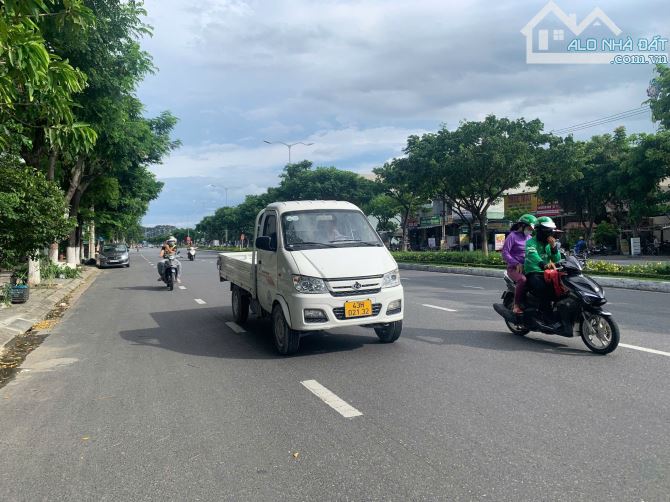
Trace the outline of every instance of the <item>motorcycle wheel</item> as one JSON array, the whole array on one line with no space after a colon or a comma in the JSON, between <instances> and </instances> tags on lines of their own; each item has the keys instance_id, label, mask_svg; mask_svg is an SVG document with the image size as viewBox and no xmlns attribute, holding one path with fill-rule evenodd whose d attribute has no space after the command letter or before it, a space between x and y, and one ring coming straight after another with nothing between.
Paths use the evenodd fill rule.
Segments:
<instances>
[{"instance_id":1,"label":"motorcycle wheel","mask_svg":"<svg viewBox=\"0 0 670 502\"><path fill-rule=\"evenodd\" d=\"M175 273L174 271L170 271L167 276L167 285L169 290L173 292L174 287L175 277Z\"/></svg>"},{"instance_id":2,"label":"motorcycle wheel","mask_svg":"<svg viewBox=\"0 0 670 502\"><path fill-rule=\"evenodd\" d=\"M614 320L609 316L585 313L580 322L580 332L582 339L587 347L593 352L597 354L604 355L610 353L616 349L619 343L620 335L618 326Z\"/></svg>"},{"instance_id":3,"label":"motorcycle wheel","mask_svg":"<svg viewBox=\"0 0 670 502\"><path fill-rule=\"evenodd\" d=\"M524 336L528 334L530 330L524 326L513 323L505 319L505 323L509 330L514 334L518 336ZM511 311L513 308L513 294L510 293L506 295L503 303L505 307Z\"/></svg>"}]
</instances>

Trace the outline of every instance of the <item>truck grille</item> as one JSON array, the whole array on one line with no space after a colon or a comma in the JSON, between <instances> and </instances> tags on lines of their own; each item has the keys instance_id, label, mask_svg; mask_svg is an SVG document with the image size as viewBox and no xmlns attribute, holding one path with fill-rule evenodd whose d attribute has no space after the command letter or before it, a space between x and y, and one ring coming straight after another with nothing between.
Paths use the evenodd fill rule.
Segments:
<instances>
[{"instance_id":1,"label":"truck grille","mask_svg":"<svg viewBox=\"0 0 670 502\"><path fill-rule=\"evenodd\" d=\"M380 292L382 288L376 288L372 289L366 289L352 290L354 289L343 291L330 291L331 295L335 297L355 296L360 295L367 295L376 294Z\"/></svg>"},{"instance_id":2,"label":"truck grille","mask_svg":"<svg viewBox=\"0 0 670 502\"><path fill-rule=\"evenodd\" d=\"M338 320L345 320L345 311L344 307L333 308L333 313ZM376 303L372 305L372 316L364 316L358 318L370 317L374 317L380 314L382 303ZM354 318L348 318L351 319L356 319Z\"/></svg>"}]
</instances>

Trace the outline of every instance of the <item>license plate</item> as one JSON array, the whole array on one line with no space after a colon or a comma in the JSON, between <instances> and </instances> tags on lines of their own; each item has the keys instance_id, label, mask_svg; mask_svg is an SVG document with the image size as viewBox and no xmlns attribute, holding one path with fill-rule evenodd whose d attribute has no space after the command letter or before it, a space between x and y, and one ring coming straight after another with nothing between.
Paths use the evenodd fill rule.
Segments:
<instances>
[{"instance_id":1,"label":"license plate","mask_svg":"<svg viewBox=\"0 0 670 502\"><path fill-rule=\"evenodd\" d=\"M351 318L371 316L372 314L372 300L363 300L361 301L351 301L345 302L344 308L345 310L345 318Z\"/></svg>"}]
</instances>

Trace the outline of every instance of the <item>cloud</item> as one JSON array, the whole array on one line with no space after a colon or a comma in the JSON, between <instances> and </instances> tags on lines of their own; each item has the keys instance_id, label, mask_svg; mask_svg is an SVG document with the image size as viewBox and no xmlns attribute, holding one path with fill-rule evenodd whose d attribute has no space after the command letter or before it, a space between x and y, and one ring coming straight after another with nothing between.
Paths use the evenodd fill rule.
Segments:
<instances>
[{"instance_id":1,"label":"cloud","mask_svg":"<svg viewBox=\"0 0 670 502\"><path fill-rule=\"evenodd\" d=\"M162 178L205 176L224 178L229 185L272 186L288 156L285 147L264 145L262 140L315 142L314 147L295 147L294 159L309 158L316 163L365 171L400 153L408 135L436 129L443 123L455 127L461 119L477 120L491 113L501 116L541 118L548 129L556 129L637 107L646 99L645 92L652 70L650 66L626 65L537 66L525 64L525 41L519 30L545 5L544 0L491 2L487 0L408 2L404 0L276 0L149 0L145 2L156 36L143 42L161 71L144 82L139 92L151 115L170 108L181 120L175 132L185 145L155 171ZM576 13L579 20L599 5L628 35L668 34L670 15L665 0L649 0L644 7L622 0L605 2L574 0L557 0L563 11ZM653 130L653 126L644 116L626 122L630 130ZM582 137L611 130L617 123L581 132Z\"/></svg>"}]
</instances>

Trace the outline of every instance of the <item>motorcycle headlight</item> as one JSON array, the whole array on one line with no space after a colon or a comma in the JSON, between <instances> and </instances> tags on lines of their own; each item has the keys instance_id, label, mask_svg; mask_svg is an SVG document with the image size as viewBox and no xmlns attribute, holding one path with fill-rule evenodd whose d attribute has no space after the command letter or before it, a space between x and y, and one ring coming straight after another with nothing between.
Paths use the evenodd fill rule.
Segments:
<instances>
[{"instance_id":1,"label":"motorcycle headlight","mask_svg":"<svg viewBox=\"0 0 670 502\"><path fill-rule=\"evenodd\" d=\"M400 285L400 278L398 268L392 271L385 274L382 279L382 288L386 288L393 287Z\"/></svg>"},{"instance_id":2,"label":"motorcycle headlight","mask_svg":"<svg viewBox=\"0 0 670 502\"><path fill-rule=\"evenodd\" d=\"M293 275L293 283L296 290L301 293L314 294L324 293L327 292L327 288L325 282L320 278L298 275Z\"/></svg>"}]
</instances>

